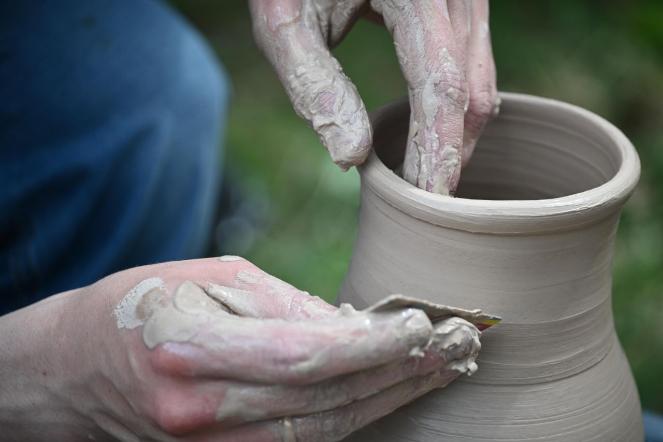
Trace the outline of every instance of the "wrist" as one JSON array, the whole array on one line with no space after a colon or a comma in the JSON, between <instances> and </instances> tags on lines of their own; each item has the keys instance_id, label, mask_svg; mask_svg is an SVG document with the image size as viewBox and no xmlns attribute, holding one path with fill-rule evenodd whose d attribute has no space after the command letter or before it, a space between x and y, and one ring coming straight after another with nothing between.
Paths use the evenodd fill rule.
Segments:
<instances>
[{"instance_id":1,"label":"wrist","mask_svg":"<svg viewBox=\"0 0 663 442\"><path fill-rule=\"evenodd\" d=\"M0 318L0 427L4 429L0 440L71 440L73 435L69 429L76 420L76 413L62 401L62 393L71 374L67 370L66 361L71 358L65 331L63 329L63 317L68 311L67 307L75 290L52 296L42 301L4 316Z\"/></svg>"}]
</instances>

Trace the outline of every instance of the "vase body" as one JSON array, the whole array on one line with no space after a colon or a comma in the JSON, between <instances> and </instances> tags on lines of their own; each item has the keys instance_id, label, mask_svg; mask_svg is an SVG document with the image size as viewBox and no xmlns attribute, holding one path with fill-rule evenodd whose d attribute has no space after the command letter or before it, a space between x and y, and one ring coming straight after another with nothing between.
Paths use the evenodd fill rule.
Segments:
<instances>
[{"instance_id":1,"label":"vase body","mask_svg":"<svg viewBox=\"0 0 663 442\"><path fill-rule=\"evenodd\" d=\"M522 95L504 94L500 116L489 124L462 178L456 198L432 194L411 186L392 172L402 162L409 121L407 102L392 104L373 114L375 151L361 170L362 184L358 234L350 266L338 299L362 308L394 292L462 308L477 308L502 317L504 321L483 333L478 373L462 377L443 390L434 391L347 438L352 441L486 441L490 440L585 441L643 441L640 403L633 378L615 332L611 307L611 276L614 241L621 208L637 183L640 168L636 152L620 131L596 115L565 103Z\"/></svg>"}]
</instances>

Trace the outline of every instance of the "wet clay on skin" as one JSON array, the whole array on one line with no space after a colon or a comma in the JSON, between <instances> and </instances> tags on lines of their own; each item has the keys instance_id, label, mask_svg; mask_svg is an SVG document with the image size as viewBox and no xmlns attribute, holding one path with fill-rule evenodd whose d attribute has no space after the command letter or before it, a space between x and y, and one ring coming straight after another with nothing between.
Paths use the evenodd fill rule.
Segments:
<instances>
[{"instance_id":1,"label":"wet clay on skin","mask_svg":"<svg viewBox=\"0 0 663 442\"><path fill-rule=\"evenodd\" d=\"M334 408L335 397L339 392L338 378L333 378L315 385L315 390L304 399L294 400L292 387L283 385L259 386L243 385L229 388L224 397L224 402L218 411L217 418L222 419L231 416L241 416L248 419L263 417L265 412L259 406L269 398L279 398L281 413L288 415L299 415L298 411L307 406L320 411ZM424 356L424 351L440 353L448 362L445 368L463 374L471 375L478 369L475 360L481 346L479 340L480 333L467 321L461 318L447 315L436 322L433 335L427 345L422 348L413 346L410 357ZM361 372L360 376L353 375L357 389L377 378L398 376L399 370L394 370L394 365L385 365ZM365 312L359 312L347 303L339 307L338 316L363 316ZM363 395L354 399L358 400L379 393L379 389L365 390ZM477 312L463 310L464 314L474 317ZM472 329L468 337L468 326ZM353 388L346 385L343 389ZM303 400L309 402L304 405ZM347 400L344 404L351 403Z\"/></svg>"},{"instance_id":2,"label":"wet clay on skin","mask_svg":"<svg viewBox=\"0 0 663 442\"><path fill-rule=\"evenodd\" d=\"M373 114L375 152L361 169L362 187L359 227L351 264L339 298L360 307L375 303L387 293L400 292L415 293L432 302L455 305L472 305L502 316L501 324L483 333L479 372L431 393L349 437L349 441L411 442L513 440L564 441L612 440L643 441L640 405L633 378L615 333L611 308L611 272L614 241L620 210L638 181L640 163L631 144L617 129L596 115L564 103L516 94L503 94L501 115L488 126L461 181L455 198L432 194L411 186L391 171L402 163L409 122L407 102L390 105Z\"/></svg>"},{"instance_id":3,"label":"wet clay on skin","mask_svg":"<svg viewBox=\"0 0 663 442\"><path fill-rule=\"evenodd\" d=\"M410 121L408 143L403 164L403 176L405 180L427 191L448 195L451 189L455 189L460 174L461 162L462 134L454 138L452 143L441 144L438 133L444 127L446 119L453 115L462 116L468 105L468 98L458 88L450 87L451 79L464 79L465 74L458 61L450 52L449 47L436 45L427 35L431 32L426 27L428 21L426 17L432 14L444 14L449 19L445 4L433 2L390 1L372 0L371 6L384 17L386 26L396 33L405 34L396 40L408 42L412 47L406 49L397 44L396 48L400 64L409 84L414 86L409 88L410 102L422 104L414 108ZM407 54L421 54L419 60L408 59ZM436 63L426 63L427 58L439 61Z\"/></svg>"},{"instance_id":4,"label":"wet clay on skin","mask_svg":"<svg viewBox=\"0 0 663 442\"><path fill-rule=\"evenodd\" d=\"M171 295L160 278L152 277L140 282L130 290L115 310L118 328L132 329L142 327L142 338L147 348L152 349L167 343L189 343L197 347L220 351L219 355L246 347L243 339L252 339L266 321L285 321L280 319L257 319L247 299L253 294L240 288L209 284L205 289L190 281L185 281ZM446 362L446 369L471 375L477 370L476 358L481 347L479 340L480 333L473 323L483 328L487 316L476 310L466 310L434 305L398 295L394 295L386 301L382 301L364 311L357 311L348 304L344 304L333 315L302 323L302 333L336 328L339 316L368 329L390 318L400 318L412 333L405 335L401 329L388 328L384 333L403 333L401 337L396 337L413 357L424 357L424 352L440 354ZM269 388L269 379L265 379L266 384L256 389L241 383L236 387L230 386L217 413L218 419L236 418L253 419L262 417L266 412L255 405L266 394L271 397L280 397L279 388L287 392L290 387L276 385ZM292 287L262 272L243 270L236 275L236 283L254 286L266 283L273 291L270 296L285 295ZM327 365L335 355L323 348L288 368L294 373L311 372ZM325 410L325 401L334 399L335 386L331 379L328 385L323 382L314 396L319 410ZM355 335L351 347L369 357L375 348L365 345L361 335ZM429 315L411 315L419 303L429 309ZM234 258L222 257L220 261L225 262ZM366 375L380 375L373 372Z\"/></svg>"},{"instance_id":5,"label":"wet clay on skin","mask_svg":"<svg viewBox=\"0 0 663 442\"><path fill-rule=\"evenodd\" d=\"M276 3L254 0L250 2L256 41L276 70L297 113L311 124L336 163L344 169L362 163L371 150L371 127L365 107L355 87L343 72L339 63L330 53L329 48L336 45L365 11L371 10L380 15L393 38L400 66L408 85L409 98L413 108L403 170L404 179L421 188L434 193L448 194L454 191L459 179L462 162L467 160L489 113L485 110L486 105L497 112L494 69L488 24L488 1L462 2L394 0L299 0Z\"/></svg>"},{"instance_id":6,"label":"wet clay on skin","mask_svg":"<svg viewBox=\"0 0 663 442\"><path fill-rule=\"evenodd\" d=\"M170 342L190 342L205 347L214 346L212 340L200 339L195 335L201 331L201 324L209 323L210 327L206 331L214 334L216 320L224 321L223 328L229 328L227 322L231 320L234 326L241 326L240 316L249 316L254 311L237 309L237 298L249 293L240 289L209 283L206 291L191 281L186 281L179 286L171 298L167 292L161 279L156 276L142 281L129 291L116 308L115 312L118 328L127 328L132 329L143 325L143 341L150 350L163 343ZM468 310L443 306L439 306L394 294L387 302L381 301L363 311L356 311L350 304L343 304L335 316L358 317L367 322L384 314L395 314L411 308L419 302L442 313L432 314L428 317L434 324L450 319L446 328L431 339L431 345L439 345L444 336L453 334L456 325L465 325L474 322L482 329L487 317L489 321L498 321L495 317L485 315L479 310ZM474 360L478 354L478 334L476 334L477 350L471 353L463 363L474 368L458 370L464 373L476 371ZM249 277L256 280L264 276L255 272ZM239 278L247 278L250 272L241 271L245 273Z\"/></svg>"}]
</instances>

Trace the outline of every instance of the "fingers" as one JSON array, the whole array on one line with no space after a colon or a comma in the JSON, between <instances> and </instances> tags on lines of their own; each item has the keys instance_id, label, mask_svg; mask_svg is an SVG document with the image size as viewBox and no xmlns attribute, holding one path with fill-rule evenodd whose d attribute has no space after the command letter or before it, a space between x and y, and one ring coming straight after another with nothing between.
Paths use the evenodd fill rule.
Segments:
<instances>
[{"instance_id":1,"label":"fingers","mask_svg":"<svg viewBox=\"0 0 663 442\"><path fill-rule=\"evenodd\" d=\"M446 361L441 352L427 351L424 355L411 357L375 368L327 380L313 385L299 386L248 384L236 384L226 388L222 395L224 399L217 413L216 417L219 422L231 425L288 416L316 413L337 408L372 395L412 377L424 375L442 369Z\"/></svg>"},{"instance_id":2,"label":"fingers","mask_svg":"<svg viewBox=\"0 0 663 442\"><path fill-rule=\"evenodd\" d=\"M415 399L436 388L441 388L447 385L457 377L459 373L452 371L439 371L428 375L410 379L368 398L350 404L342 408L308 416L291 418L292 433L296 436L293 440L318 441L339 441L359 429L373 422Z\"/></svg>"},{"instance_id":3,"label":"fingers","mask_svg":"<svg viewBox=\"0 0 663 442\"><path fill-rule=\"evenodd\" d=\"M334 409L373 395L410 378L426 375L442 369L455 371L457 375L473 372L476 368L475 360L480 348L478 330L471 324L459 318L449 318L436 326L433 337L425 348L408 358L374 368L334 378L315 384L303 386L266 385L254 384L235 384L228 387L221 386L222 391L211 395L224 398L218 410L216 417L219 422L230 425L287 416L310 414Z\"/></svg>"},{"instance_id":4,"label":"fingers","mask_svg":"<svg viewBox=\"0 0 663 442\"><path fill-rule=\"evenodd\" d=\"M287 321L276 319L238 318L224 312L194 316L168 309L159 311L148 320L144 327L143 335L148 347L156 349L150 354L154 365L159 371L188 376L201 376L276 384L280 383L303 385L385 364L407 357L413 349L424 347L431 339L433 328L427 316L421 310L409 309L400 312L378 313L355 312L348 316L338 315L317 320Z\"/></svg>"},{"instance_id":5,"label":"fingers","mask_svg":"<svg viewBox=\"0 0 663 442\"><path fill-rule=\"evenodd\" d=\"M471 24L473 5L472 0L446 0L451 24L455 36L455 40L459 49L459 65L465 72L468 58L467 49L469 45L471 32Z\"/></svg>"},{"instance_id":6,"label":"fingers","mask_svg":"<svg viewBox=\"0 0 663 442\"><path fill-rule=\"evenodd\" d=\"M462 48L457 44L446 1L432 0L371 0L371 7L381 14L394 39L400 64L408 84L411 112L410 129L403 168L403 177L412 184L431 192L449 194L455 190L460 176L464 114L468 97L466 80L462 64Z\"/></svg>"},{"instance_id":7,"label":"fingers","mask_svg":"<svg viewBox=\"0 0 663 442\"><path fill-rule=\"evenodd\" d=\"M333 58L328 49L313 5L302 0L294 0L283 2L254 0L250 2L256 41L275 69L297 113L313 127L336 164L345 169L363 162L369 153L371 142L371 128L365 107L355 87L344 74L337 60ZM344 27L338 33L346 32Z\"/></svg>"},{"instance_id":8,"label":"fingers","mask_svg":"<svg viewBox=\"0 0 663 442\"><path fill-rule=\"evenodd\" d=\"M221 432L216 440L227 442L232 441L243 441L254 440L284 442L304 441L311 442L326 442L339 441L353 432L390 413L433 389L444 387L458 376L457 372L444 370L427 375L406 380L370 397L351 403L343 407L328 411L309 415L254 423ZM211 440L201 436L199 440Z\"/></svg>"},{"instance_id":9,"label":"fingers","mask_svg":"<svg viewBox=\"0 0 663 442\"><path fill-rule=\"evenodd\" d=\"M271 424L252 426L248 423L292 416L331 416L330 424L335 424L348 405L378 395L408 380L435 374L438 379L437 385L442 386L464 373L470 373L480 347L478 337L480 333L473 325L460 318L454 317L443 320L436 325L433 335L424 348L412 352L411 356L374 368L336 377L315 384L299 386L272 384L259 384L225 380L199 379L195 382L180 378L175 388L165 389L154 399L157 406L155 418L161 428L171 434L187 434L205 427L208 434L242 425L237 434L232 430L231 435L265 433L265 428L271 428ZM374 401L377 405L383 401Z\"/></svg>"},{"instance_id":10,"label":"fingers","mask_svg":"<svg viewBox=\"0 0 663 442\"><path fill-rule=\"evenodd\" d=\"M496 87L496 71L492 52L489 28L489 0L472 0L471 31L468 48L467 74L469 91L469 103L465 118L463 149L462 159L463 165L467 164L473 152L479 137L489 119L497 114L499 110L499 100ZM461 0L453 0L457 2Z\"/></svg>"},{"instance_id":11,"label":"fingers","mask_svg":"<svg viewBox=\"0 0 663 442\"><path fill-rule=\"evenodd\" d=\"M327 303L318 297L302 291L263 271L247 261L242 260L229 263L235 268L234 278L228 284L218 284L210 283L205 288L207 293L237 315L258 318L280 318L292 320L313 319L325 317L335 313L337 308Z\"/></svg>"},{"instance_id":12,"label":"fingers","mask_svg":"<svg viewBox=\"0 0 663 442\"><path fill-rule=\"evenodd\" d=\"M222 256L223 257L172 262L142 267L132 270L134 286L143 278L159 278L165 281L168 290L173 294L183 281L192 281L205 290L209 296L234 314L259 318L281 318L290 320L311 319L328 316L336 312L337 308L314 296L300 290L266 273L250 262L238 256Z\"/></svg>"}]
</instances>

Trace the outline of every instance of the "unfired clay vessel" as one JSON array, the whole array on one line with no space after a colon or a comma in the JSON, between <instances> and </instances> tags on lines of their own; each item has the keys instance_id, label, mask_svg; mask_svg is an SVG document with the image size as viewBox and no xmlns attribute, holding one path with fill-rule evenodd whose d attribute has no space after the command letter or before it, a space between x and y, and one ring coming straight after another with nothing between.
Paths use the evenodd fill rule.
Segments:
<instances>
[{"instance_id":1,"label":"unfired clay vessel","mask_svg":"<svg viewBox=\"0 0 663 442\"><path fill-rule=\"evenodd\" d=\"M503 321L483 334L478 373L427 395L348 438L352 441L526 441L643 441L640 403L631 373L615 333L611 308L611 274L614 239L621 209L639 179L639 160L633 147L620 131L598 116L572 105L525 95L503 94L500 116L488 126L461 181L456 198L428 193L409 184L394 173L402 161L409 122L407 101L389 105L373 114L375 152L361 169L362 187L358 234L350 266L339 299L362 308L392 293L401 293L459 307L479 308L502 317Z\"/></svg>"}]
</instances>

